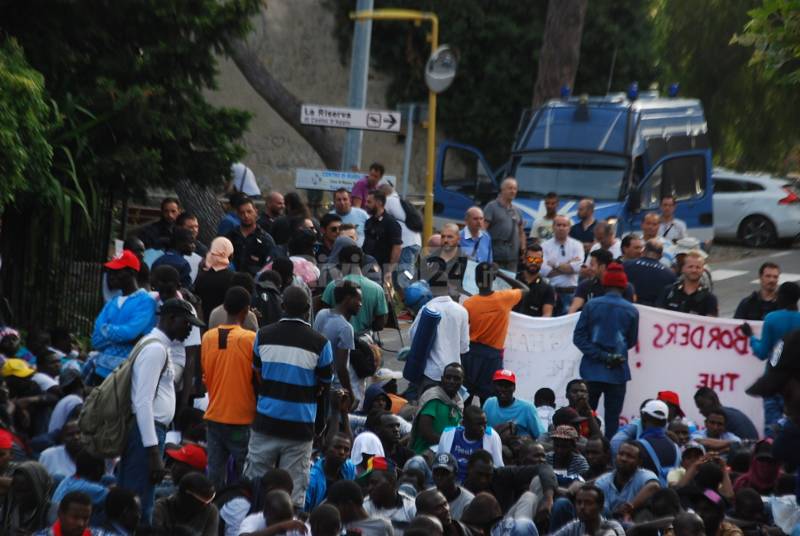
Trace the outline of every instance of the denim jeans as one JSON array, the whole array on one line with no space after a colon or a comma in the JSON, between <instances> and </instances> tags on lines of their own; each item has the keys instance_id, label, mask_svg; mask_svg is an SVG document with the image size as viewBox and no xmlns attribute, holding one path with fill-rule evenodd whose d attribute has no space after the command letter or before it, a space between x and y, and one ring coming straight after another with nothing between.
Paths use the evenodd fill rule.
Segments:
<instances>
[{"instance_id":1,"label":"denim jeans","mask_svg":"<svg viewBox=\"0 0 800 536\"><path fill-rule=\"evenodd\" d=\"M560 305L560 309L553 311L553 316L562 316L567 314L570 306L572 302L576 292L566 293L568 292L557 292L557 298L556 302Z\"/></svg>"},{"instance_id":2,"label":"denim jeans","mask_svg":"<svg viewBox=\"0 0 800 536\"><path fill-rule=\"evenodd\" d=\"M404 289L409 285L416 280L418 276L417 265L416 261L420 250L420 246L404 246L401 251L397 266L393 274L393 283L396 288ZM412 279L409 279L405 272L411 273Z\"/></svg>"},{"instance_id":3,"label":"denim jeans","mask_svg":"<svg viewBox=\"0 0 800 536\"><path fill-rule=\"evenodd\" d=\"M772 425L776 424L783 416L784 402L782 395L776 395L769 397L764 397L763 400L765 427L765 437L775 438L775 433Z\"/></svg>"},{"instance_id":4,"label":"denim jeans","mask_svg":"<svg viewBox=\"0 0 800 536\"><path fill-rule=\"evenodd\" d=\"M605 436L610 440L618 430L619 424L619 419L623 407L626 390L626 383L617 384L587 381L589 393L589 403L593 410L597 409L600 396L603 395L604 403Z\"/></svg>"},{"instance_id":5,"label":"denim jeans","mask_svg":"<svg viewBox=\"0 0 800 536\"><path fill-rule=\"evenodd\" d=\"M137 494L140 498L142 511L142 519L146 525L150 525L154 503L154 493L155 487L150 481L149 458L148 451L143 445L138 425L135 418L128 434L127 443L119 463L118 485L122 488L127 489ZM155 427L159 450L163 457L166 434L166 426L156 422Z\"/></svg>"},{"instance_id":6,"label":"denim jeans","mask_svg":"<svg viewBox=\"0 0 800 536\"><path fill-rule=\"evenodd\" d=\"M294 486L292 498L294 504L302 508L305 502L305 495L309 480L309 473L311 464L312 440L295 440L266 435L251 429L248 447L248 452L244 468L244 477L251 479L259 479L270 469L277 467L288 471L292 476Z\"/></svg>"},{"instance_id":7,"label":"denim jeans","mask_svg":"<svg viewBox=\"0 0 800 536\"><path fill-rule=\"evenodd\" d=\"M242 473L243 468L247 453L250 429L249 425L236 425L220 423L208 420L206 421L207 429L208 475L217 490L221 490L226 484L233 484ZM233 457L233 479L228 479L226 473L229 457Z\"/></svg>"}]
</instances>

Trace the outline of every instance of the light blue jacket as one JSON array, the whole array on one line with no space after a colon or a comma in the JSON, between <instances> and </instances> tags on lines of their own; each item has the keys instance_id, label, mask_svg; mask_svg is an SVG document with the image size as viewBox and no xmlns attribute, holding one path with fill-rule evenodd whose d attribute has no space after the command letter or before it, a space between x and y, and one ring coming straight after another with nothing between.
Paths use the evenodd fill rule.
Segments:
<instances>
[{"instance_id":1,"label":"light blue jacket","mask_svg":"<svg viewBox=\"0 0 800 536\"><path fill-rule=\"evenodd\" d=\"M96 358L96 373L104 378L128 357L135 344L140 337L150 332L156 323L156 301L146 290L139 289L126 298L120 308L120 297L115 297L106 304L95 321L92 337L92 348L100 353Z\"/></svg>"},{"instance_id":2,"label":"light blue jacket","mask_svg":"<svg viewBox=\"0 0 800 536\"><path fill-rule=\"evenodd\" d=\"M765 317L761 333L761 340L751 335L750 342L754 354L761 360L766 360L770 358L773 349L778 342L788 333L796 329L800 328L800 312L785 309L768 313Z\"/></svg>"}]
</instances>

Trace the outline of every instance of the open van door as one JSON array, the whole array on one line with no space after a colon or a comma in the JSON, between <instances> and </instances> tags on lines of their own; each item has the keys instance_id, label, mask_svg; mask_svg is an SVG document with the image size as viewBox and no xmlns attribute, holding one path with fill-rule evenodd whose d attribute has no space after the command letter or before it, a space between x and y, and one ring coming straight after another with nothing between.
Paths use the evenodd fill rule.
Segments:
<instances>
[{"instance_id":1,"label":"open van door","mask_svg":"<svg viewBox=\"0 0 800 536\"><path fill-rule=\"evenodd\" d=\"M455 142L445 141L440 144L437 158L434 191L434 217L440 221L463 221L465 212L469 207L477 205L481 206L496 197L498 190L493 173L481 152L477 148Z\"/></svg>"},{"instance_id":2,"label":"open van door","mask_svg":"<svg viewBox=\"0 0 800 536\"><path fill-rule=\"evenodd\" d=\"M673 196L677 202L675 217L684 221L688 229L688 234L704 242L713 238L713 216L711 155L709 149L699 149L673 153L658 160L641 182L629 192L626 204L626 232L640 232L642 218L649 212L659 212L661 198L668 195Z\"/></svg>"}]
</instances>

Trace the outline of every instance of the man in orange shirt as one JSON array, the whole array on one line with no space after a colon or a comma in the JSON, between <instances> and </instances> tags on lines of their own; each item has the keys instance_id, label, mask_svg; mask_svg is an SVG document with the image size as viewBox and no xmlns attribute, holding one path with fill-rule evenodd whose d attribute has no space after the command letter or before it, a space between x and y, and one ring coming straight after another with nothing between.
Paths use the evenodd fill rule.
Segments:
<instances>
[{"instance_id":1,"label":"man in orange shirt","mask_svg":"<svg viewBox=\"0 0 800 536\"><path fill-rule=\"evenodd\" d=\"M253 380L254 376L252 361L253 351L256 333L243 329L242 324L250 309L251 294L241 286L234 286L227 290L223 306L227 314L227 320L217 327L207 331L202 338L201 361L204 378L209 397L209 404L205 414L207 430L208 472L216 490L225 486L227 460L230 455L235 459L235 475L241 475L248 448L249 428L256 413L256 400Z\"/></svg>"},{"instance_id":2,"label":"man in orange shirt","mask_svg":"<svg viewBox=\"0 0 800 536\"><path fill-rule=\"evenodd\" d=\"M465 374L464 385L471 394L465 405L470 404L472 396L478 396L481 403L495 394L492 381L494 371L502 369L502 354L508 329L511 310L522 300L529 289L525 284L498 271L497 264L479 263L475 270L475 279L479 294L468 299L463 303L469 315L470 349L462 358ZM491 288L497 276L508 284L512 289L495 291Z\"/></svg>"}]
</instances>

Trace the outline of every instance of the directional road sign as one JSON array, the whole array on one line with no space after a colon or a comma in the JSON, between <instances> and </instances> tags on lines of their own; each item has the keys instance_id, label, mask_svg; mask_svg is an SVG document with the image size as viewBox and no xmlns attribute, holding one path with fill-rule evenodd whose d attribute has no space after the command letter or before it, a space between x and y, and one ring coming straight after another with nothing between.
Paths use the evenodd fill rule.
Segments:
<instances>
[{"instance_id":1,"label":"directional road sign","mask_svg":"<svg viewBox=\"0 0 800 536\"><path fill-rule=\"evenodd\" d=\"M318 105L304 104L301 110L301 123L307 125L340 128L346 128L387 132L400 132L401 112L332 107Z\"/></svg>"}]
</instances>

